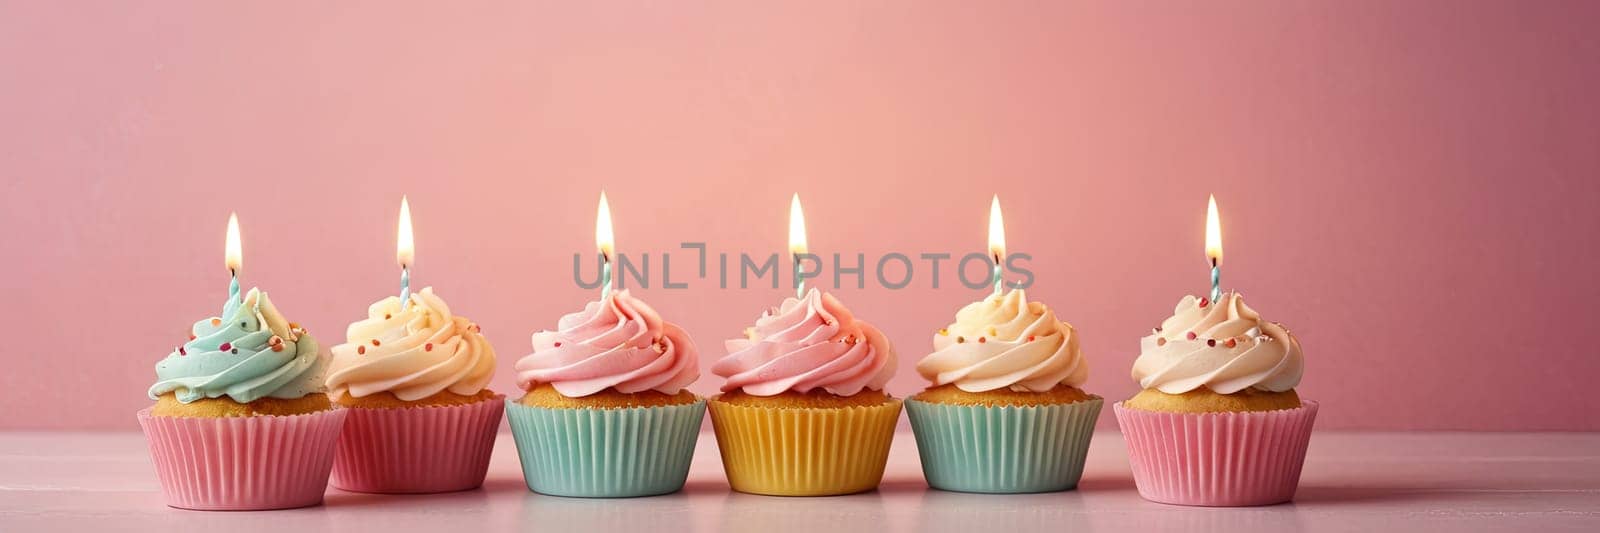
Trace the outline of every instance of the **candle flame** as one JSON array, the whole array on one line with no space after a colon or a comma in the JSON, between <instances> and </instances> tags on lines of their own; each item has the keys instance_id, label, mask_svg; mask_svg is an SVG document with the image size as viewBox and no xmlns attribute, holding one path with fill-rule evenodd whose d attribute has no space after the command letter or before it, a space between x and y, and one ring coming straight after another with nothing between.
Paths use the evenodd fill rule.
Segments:
<instances>
[{"instance_id":1,"label":"candle flame","mask_svg":"<svg viewBox=\"0 0 1600 533\"><path fill-rule=\"evenodd\" d=\"M789 226L789 249L793 255L805 254L808 250L804 216L797 193L792 196L790 209Z\"/></svg>"},{"instance_id":2,"label":"candle flame","mask_svg":"<svg viewBox=\"0 0 1600 533\"><path fill-rule=\"evenodd\" d=\"M1002 213L997 194L992 199L990 210L988 243L991 256L998 263L1003 262L1006 252L1005 233Z\"/></svg>"},{"instance_id":3,"label":"candle flame","mask_svg":"<svg viewBox=\"0 0 1600 533\"><path fill-rule=\"evenodd\" d=\"M242 265L242 252L237 218L236 213L230 213L226 231L225 254L225 264L229 271L236 275Z\"/></svg>"},{"instance_id":4,"label":"candle flame","mask_svg":"<svg viewBox=\"0 0 1600 533\"><path fill-rule=\"evenodd\" d=\"M1222 263L1223 253L1220 221L1214 195L1212 195L1208 203L1206 224L1205 249L1206 256L1213 264L1218 266Z\"/></svg>"},{"instance_id":5,"label":"candle flame","mask_svg":"<svg viewBox=\"0 0 1600 533\"><path fill-rule=\"evenodd\" d=\"M613 227L607 195L602 190L598 204L595 234L595 242L600 253L608 260L612 257L615 242Z\"/></svg>"},{"instance_id":6,"label":"candle flame","mask_svg":"<svg viewBox=\"0 0 1600 533\"><path fill-rule=\"evenodd\" d=\"M396 260L403 269L407 269L413 265L414 259L414 243L412 222L408 199L403 194L397 232L397 249Z\"/></svg>"}]
</instances>

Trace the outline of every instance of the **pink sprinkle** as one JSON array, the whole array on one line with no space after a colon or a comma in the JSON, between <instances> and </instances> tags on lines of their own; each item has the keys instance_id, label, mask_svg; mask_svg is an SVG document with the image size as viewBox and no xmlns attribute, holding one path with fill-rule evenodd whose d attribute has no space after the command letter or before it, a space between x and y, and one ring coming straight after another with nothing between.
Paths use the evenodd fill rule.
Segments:
<instances>
[{"instance_id":1,"label":"pink sprinkle","mask_svg":"<svg viewBox=\"0 0 1600 533\"><path fill-rule=\"evenodd\" d=\"M1186 338L1189 340L1195 340L1197 337L1196 333L1195 333L1191 331L1191 332L1186 333Z\"/></svg>"},{"instance_id":2,"label":"pink sprinkle","mask_svg":"<svg viewBox=\"0 0 1600 533\"><path fill-rule=\"evenodd\" d=\"M563 344L562 343L558 341L556 342L555 342L553 346L555 347L559 347Z\"/></svg>"},{"instance_id":3,"label":"pink sprinkle","mask_svg":"<svg viewBox=\"0 0 1600 533\"><path fill-rule=\"evenodd\" d=\"M186 350L182 347L181 346L177 349L181 357L182 356L186 355Z\"/></svg>"},{"instance_id":4,"label":"pink sprinkle","mask_svg":"<svg viewBox=\"0 0 1600 533\"><path fill-rule=\"evenodd\" d=\"M1198 306L1202 308L1206 307L1209 303L1208 299L1204 297L1202 297L1199 302Z\"/></svg>"},{"instance_id":5,"label":"pink sprinkle","mask_svg":"<svg viewBox=\"0 0 1600 533\"><path fill-rule=\"evenodd\" d=\"M219 348L220 351L227 351L231 349L231 343L230 343L224 342L226 343L221 344Z\"/></svg>"},{"instance_id":6,"label":"pink sprinkle","mask_svg":"<svg viewBox=\"0 0 1600 533\"><path fill-rule=\"evenodd\" d=\"M434 348L432 343L428 343L426 344L425 345L425 351L430 351Z\"/></svg>"}]
</instances>

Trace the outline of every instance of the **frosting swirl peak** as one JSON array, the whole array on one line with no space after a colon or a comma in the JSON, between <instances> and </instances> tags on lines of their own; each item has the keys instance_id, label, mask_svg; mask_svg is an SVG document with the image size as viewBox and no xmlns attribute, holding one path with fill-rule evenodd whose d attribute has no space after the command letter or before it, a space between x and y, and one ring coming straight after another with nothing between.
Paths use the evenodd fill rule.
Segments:
<instances>
[{"instance_id":1,"label":"frosting swirl peak","mask_svg":"<svg viewBox=\"0 0 1600 533\"><path fill-rule=\"evenodd\" d=\"M243 298L230 297L224 306L221 316L199 321L191 328L191 339L156 365L157 381L147 392L152 400L170 392L183 404L205 398L228 397L239 403L247 403L263 398L297 399L321 391L322 377L327 365L318 354L318 343L303 330L290 324L268 299L267 294L253 287Z\"/></svg>"},{"instance_id":2,"label":"frosting swirl peak","mask_svg":"<svg viewBox=\"0 0 1600 533\"><path fill-rule=\"evenodd\" d=\"M1046 392L1060 385L1079 387L1087 380L1088 369L1073 327L1056 318L1052 310L1039 302L1028 302L1022 289L1014 289L1002 295L994 295L966 306L957 312L955 321L933 337L934 351L917 364L917 371L936 386L951 384L966 392L981 392L1005 388L1020 392Z\"/></svg>"},{"instance_id":3,"label":"frosting swirl peak","mask_svg":"<svg viewBox=\"0 0 1600 533\"><path fill-rule=\"evenodd\" d=\"M629 394L652 390L670 395L678 393L699 377L698 353L690 337L679 327L663 320L652 308L625 290L609 293L603 300L588 303L582 311L566 315L558 321L558 331L542 331L532 335L533 353L518 360L515 365L518 387L529 390L535 383L550 383L559 393L568 397L586 396L611 388Z\"/></svg>"},{"instance_id":4,"label":"frosting swirl peak","mask_svg":"<svg viewBox=\"0 0 1600 533\"><path fill-rule=\"evenodd\" d=\"M818 388L839 396L855 395L864 389L880 391L894 373L897 356L886 337L874 327L857 319L833 296L811 289L802 299L786 298L777 309L770 310L746 331L746 338L729 340L725 343L729 354L715 363L712 372L727 379L721 390L725 392L741 389L746 393L757 396L771 396L787 391L805 393Z\"/></svg>"},{"instance_id":5,"label":"frosting swirl peak","mask_svg":"<svg viewBox=\"0 0 1600 533\"><path fill-rule=\"evenodd\" d=\"M411 294L404 308L398 297L388 297L369 306L369 318L351 324L347 330L347 342L332 348L333 358L327 384L330 393L336 400L347 395L362 397L387 391L403 401L420 400L447 390L456 394L470 396L482 391L492 377L495 365L495 353L477 325L464 317L453 315L447 305L429 287Z\"/></svg>"},{"instance_id":6,"label":"frosting swirl peak","mask_svg":"<svg viewBox=\"0 0 1600 533\"><path fill-rule=\"evenodd\" d=\"M1165 320L1157 330L1141 340L1141 353L1134 365L1131 376L1147 389L1156 389L1167 394L1178 394L1204 387L1221 394L1230 394L1249 388L1273 392L1287 391L1297 386L1303 374L1304 362L1301 347L1292 334L1280 324L1265 321L1234 292L1228 292L1216 304L1194 296L1186 296L1177 304L1173 316Z\"/></svg>"}]
</instances>

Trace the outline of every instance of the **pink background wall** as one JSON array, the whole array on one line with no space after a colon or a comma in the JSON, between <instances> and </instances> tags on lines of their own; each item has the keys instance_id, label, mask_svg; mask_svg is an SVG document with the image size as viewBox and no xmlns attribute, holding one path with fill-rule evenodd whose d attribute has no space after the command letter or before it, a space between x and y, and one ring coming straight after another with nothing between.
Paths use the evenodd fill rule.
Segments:
<instances>
[{"instance_id":1,"label":"pink background wall","mask_svg":"<svg viewBox=\"0 0 1600 533\"><path fill-rule=\"evenodd\" d=\"M570 282L570 253L590 250L596 191L610 190L622 250L660 252L697 239L719 250L777 251L784 245L786 200L797 190L805 201L816 252L981 251L989 194L1003 196L1012 250L1032 252L1039 281L1033 292L1079 328L1094 368L1087 389L1116 400L1135 392L1127 373L1141 336L1185 293L1206 290L1201 244L1205 194L1218 194L1226 226L1226 284L1299 334L1310 358L1301 394L1325 402L1320 428L1600 430L1599 358L1594 347L1600 188L1600 4L1576 2L1332 2L1114 3L821 2L485 3L445 9L391 3L24 3L0 0L0 281L4 337L0 428L132 428L156 362L223 298L222 228L230 209L243 220L247 283L268 288L282 308L331 345L372 300L395 291L392 243L397 197L411 194L419 238L418 284L434 285L456 310L479 321L502 354L496 388L509 392L511 361L528 350L528 335L593 297ZM838 289L838 296L893 337L904 361L890 392L905 396L924 385L910 369L957 307L982 295L944 279L945 289ZM766 289L670 291L639 292L698 339L708 358L784 292ZM712 391L719 381L707 373L695 389Z\"/></svg>"}]
</instances>

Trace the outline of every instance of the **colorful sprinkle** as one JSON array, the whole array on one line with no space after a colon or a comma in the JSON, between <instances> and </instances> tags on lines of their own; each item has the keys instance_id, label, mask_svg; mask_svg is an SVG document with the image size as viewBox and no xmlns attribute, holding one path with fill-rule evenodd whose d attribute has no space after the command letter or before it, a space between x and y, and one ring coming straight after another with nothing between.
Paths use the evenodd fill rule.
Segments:
<instances>
[{"instance_id":1,"label":"colorful sprinkle","mask_svg":"<svg viewBox=\"0 0 1600 533\"><path fill-rule=\"evenodd\" d=\"M1191 331L1191 332L1186 333L1186 338L1189 340L1194 340L1197 338L1197 334Z\"/></svg>"},{"instance_id":2,"label":"colorful sprinkle","mask_svg":"<svg viewBox=\"0 0 1600 533\"><path fill-rule=\"evenodd\" d=\"M358 345L358 354L363 355L367 352L364 345Z\"/></svg>"},{"instance_id":3,"label":"colorful sprinkle","mask_svg":"<svg viewBox=\"0 0 1600 533\"><path fill-rule=\"evenodd\" d=\"M964 337L962 336L957 336L956 338L956 342L959 343L964 343L965 341Z\"/></svg>"},{"instance_id":4,"label":"colorful sprinkle","mask_svg":"<svg viewBox=\"0 0 1600 533\"><path fill-rule=\"evenodd\" d=\"M189 336L189 340L195 340L197 337L193 334L191 333Z\"/></svg>"},{"instance_id":5,"label":"colorful sprinkle","mask_svg":"<svg viewBox=\"0 0 1600 533\"><path fill-rule=\"evenodd\" d=\"M280 345L284 342L282 338L278 336L274 335L274 336L270 337L268 343L269 346L275 346Z\"/></svg>"},{"instance_id":6,"label":"colorful sprinkle","mask_svg":"<svg viewBox=\"0 0 1600 533\"><path fill-rule=\"evenodd\" d=\"M996 336L997 332L996 328L992 327L989 327L987 331L990 336Z\"/></svg>"},{"instance_id":7,"label":"colorful sprinkle","mask_svg":"<svg viewBox=\"0 0 1600 533\"><path fill-rule=\"evenodd\" d=\"M944 336L948 336L949 332L948 333L948 329L940 329L938 332L939 335Z\"/></svg>"},{"instance_id":8,"label":"colorful sprinkle","mask_svg":"<svg viewBox=\"0 0 1600 533\"><path fill-rule=\"evenodd\" d=\"M561 342L557 341L558 342L554 342L553 346L555 347L559 347L563 344Z\"/></svg>"},{"instance_id":9,"label":"colorful sprinkle","mask_svg":"<svg viewBox=\"0 0 1600 533\"><path fill-rule=\"evenodd\" d=\"M280 352L284 349L283 345L279 344L280 345L275 345L271 346L272 351L276 352Z\"/></svg>"},{"instance_id":10,"label":"colorful sprinkle","mask_svg":"<svg viewBox=\"0 0 1600 533\"><path fill-rule=\"evenodd\" d=\"M434 345L431 343L426 343L425 346L425 351L432 351Z\"/></svg>"},{"instance_id":11,"label":"colorful sprinkle","mask_svg":"<svg viewBox=\"0 0 1600 533\"><path fill-rule=\"evenodd\" d=\"M180 356L184 356L187 354L185 348L181 346L180 345L177 350L180 355Z\"/></svg>"},{"instance_id":12,"label":"colorful sprinkle","mask_svg":"<svg viewBox=\"0 0 1600 533\"><path fill-rule=\"evenodd\" d=\"M1209 305L1209 301L1206 297L1202 297L1199 302L1199 307L1203 308Z\"/></svg>"},{"instance_id":13,"label":"colorful sprinkle","mask_svg":"<svg viewBox=\"0 0 1600 533\"><path fill-rule=\"evenodd\" d=\"M225 342L219 346L219 350L225 351L230 350L231 346L232 346L231 343Z\"/></svg>"},{"instance_id":14,"label":"colorful sprinkle","mask_svg":"<svg viewBox=\"0 0 1600 533\"><path fill-rule=\"evenodd\" d=\"M221 324L221 319L219 318L215 318L211 319L211 321L212 326L217 326Z\"/></svg>"},{"instance_id":15,"label":"colorful sprinkle","mask_svg":"<svg viewBox=\"0 0 1600 533\"><path fill-rule=\"evenodd\" d=\"M376 347L381 345L380 341L377 339L372 339L371 341L372 345Z\"/></svg>"},{"instance_id":16,"label":"colorful sprinkle","mask_svg":"<svg viewBox=\"0 0 1600 533\"><path fill-rule=\"evenodd\" d=\"M982 336L981 335L978 339L978 342L981 343L986 343L986 338Z\"/></svg>"},{"instance_id":17,"label":"colorful sprinkle","mask_svg":"<svg viewBox=\"0 0 1600 533\"><path fill-rule=\"evenodd\" d=\"M1232 348L1236 347L1237 343L1236 339L1230 338L1225 341L1225 347Z\"/></svg>"},{"instance_id":18,"label":"colorful sprinkle","mask_svg":"<svg viewBox=\"0 0 1600 533\"><path fill-rule=\"evenodd\" d=\"M1207 342L1208 347L1215 347L1216 345L1216 340L1214 339L1208 339Z\"/></svg>"},{"instance_id":19,"label":"colorful sprinkle","mask_svg":"<svg viewBox=\"0 0 1600 533\"><path fill-rule=\"evenodd\" d=\"M1031 335L1027 337L1027 341L1030 342L1036 341L1035 340L1036 337L1032 335Z\"/></svg>"},{"instance_id":20,"label":"colorful sprinkle","mask_svg":"<svg viewBox=\"0 0 1600 533\"><path fill-rule=\"evenodd\" d=\"M231 349L231 354L237 355L239 353L237 349L233 349L232 351Z\"/></svg>"},{"instance_id":21,"label":"colorful sprinkle","mask_svg":"<svg viewBox=\"0 0 1600 533\"><path fill-rule=\"evenodd\" d=\"M304 329L297 323L293 322L289 322L288 327L291 329Z\"/></svg>"},{"instance_id":22,"label":"colorful sprinkle","mask_svg":"<svg viewBox=\"0 0 1600 533\"><path fill-rule=\"evenodd\" d=\"M393 315L386 313L384 317L385 320L391 319Z\"/></svg>"},{"instance_id":23,"label":"colorful sprinkle","mask_svg":"<svg viewBox=\"0 0 1600 533\"><path fill-rule=\"evenodd\" d=\"M1166 345L1166 340L1163 336L1163 338L1158 338L1156 342L1157 346L1164 346L1165 343Z\"/></svg>"}]
</instances>

